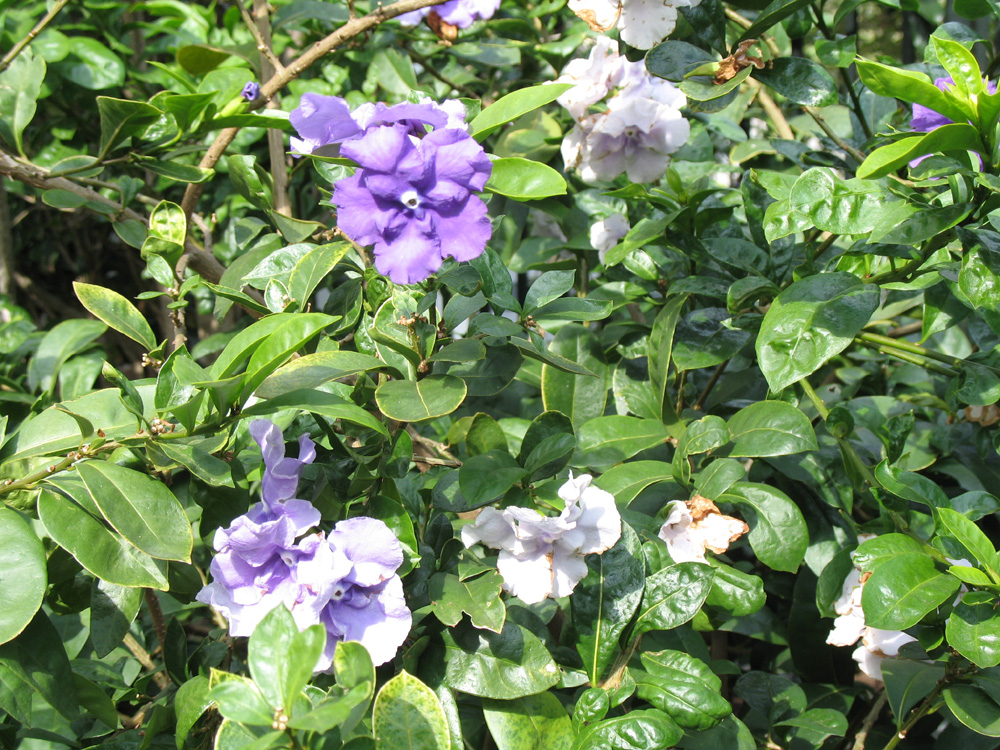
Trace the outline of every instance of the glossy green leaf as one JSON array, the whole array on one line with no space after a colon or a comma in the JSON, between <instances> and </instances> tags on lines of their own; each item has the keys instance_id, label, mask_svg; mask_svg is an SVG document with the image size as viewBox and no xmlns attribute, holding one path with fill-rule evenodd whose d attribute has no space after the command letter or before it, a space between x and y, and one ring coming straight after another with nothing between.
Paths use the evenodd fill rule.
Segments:
<instances>
[{"instance_id":1,"label":"glossy green leaf","mask_svg":"<svg viewBox=\"0 0 1000 750\"><path fill-rule=\"evenodd\" d=\"M960 581L954 577L937 571L931 558L924 554L904 553L893 557L875 568L863 589L862 603L868 626L886 630L902 630L913 626L934 609L954 597L960 585Z\"/></svg>"},{"instance_id":2,"label":"glossy green leaf","mask_svg":"<svg viewBox=\"0 0 1000 750\"><path fill-rule=\"evenodd\" d=\"M560 173L545 164L518 157L507 157L494 160L491 175L485 186L486 190L520 201L535 200L565 194L567 188L566 181Z\"/></svg>"},{"instance_id":3,"label":"glossy green leaf","mask_svg":"<svg viewBox=\"0 0 1000 750\"><path fill-rule=\"evenodd\" d=\"M318 623L300 631L291 613L285 606L277 606L255 628L248 647L248 664L251 676L266 701L275 709L289 709L295 704L301 692L311 678L318 661L323 652L327 636L326 629Z\"/></svg>"},{"instance_id":4,"label":"glossy green leaf","mask_svg":"<svg viewBox=\"0 0 1000 750\"><path fill-rule=\"evenodd\" d=\"M510 700L543 692L559 682L560 672L544 644L534 635L520 625L507 621L501 633L497 634L464 626L446 630L442 633L445 649L442 668L444 683L452 689L481 697L502 700Z\"/></svg>"},{"instance_id":5,"label":"glossy green leaf","mask_svg":"<svg viewBox=\"0 0 1000 750\"><path fill-rule=\"evenodd\" d=\"M748 539L755 554L764 564L775 570L795 572L803 560L809 541L808 530L801 511L790 498L778 489L762 484L741 482L729 488L719 501L735 503L750 527Z\"/></svg>"},{"instance_id":6,"label":"glossy green leaf","mask_svg":"<svg viewBox=\"0 0 1000 750\"><path fill-rule=\"evenodd\" d=\"M885 490L905 500L918 503L935 508L948 508L950 503L944 491L933 481L919 474L896 467L890 466L887 461L882 461L875 467L874 476Z\"/></svg>"},{"instance_id":7,"label":"glossy green leaf","mask_svg":"<svg viewBox=\"0 0 1000 750\"><path fill-rule=\"evenodd\" d=\"M74 282L73 287L80 302L94 315L116 330L142 345L148 353L156 348L156 340L151 328L145 318L128 299L110 289L80 282Z\"/></svg>"},{"instance_id":8,"label":"glossy green leaf","mask_svg":"<svg viewBox=\"0 0 1000 750\"><path fill-rule=\"evenodd\" d=\"M634 626L633 637L651 630L670 630L691 620L701 607L710 592L715 572L710 566L701 563L687 562L669 566L647 578L645 588Z\"/></svg>"},{"instance_id":9,"label":"glossy green leaf","mask_svg":"<svg viewBox=\"0 0 1000 750\"><path fill-rule=\"evenodd\" d=\"M183 750L185 741L197 721L213 703L208 697L209 691L209 679L201 674L180 685L174 697L174 708L176 716L176 722L175 737L177 750Z\"/></svg>"},{"instance_id":10,"label":"glossy green leaf","mask_svg":"<svg viewBox=\"0 0 1000 750\"><path fill-rule=\"evenodd\" d=\"M871 152L856 172L859 179L875 179L892 173L919 157L937 153L973 150L983 153L985 149L980 140L978 130L965 123L951 123L940 127L924 135L907 137Z\"/></svg>"},{"instance_id":11,"label":"glossy green leaf","mask_svg":"<svg viewBox=\"0 0 1000 750\"><path fill-rule=\"evenodd\" d=\"M926 74L903 70L867 60L857 60L858 74L864 84L875 94L921 104L937 112L958 123L966 122L973 117L974 113L958 100L937 88Z\"/></svg>"},{"instance_id":12,"label":"glossy green leaf","mask_svg":"<svg viewBox=\"0 0 1000 750\"><path fill-rule=\"evenodd\" d=\"M657 461L633 461L611 468L595 479L595 485L609 492L615 496L617 504L621 507L626 507L645 488L655 484L666 482L674 483L673 471L670 464Z\"/></svg>"},{"instance_id":13,"label":"glossy green leaf","mask_svg":"<svg viewBox=\"0 0 1000 750\"><path fill-rule=\"evenodd\" d=\"M729 702L720 693L722 682L705 663L683 652L669 650L642 654L641 659L645 671L634 671L638 695L669 715L682 728L695 730L706 730L716 725L733 712Z\"/></svg>"},{"instance_id":14,"label":"glossy green leaf","mask_svg":"<svg viewBox=\"0 0 1000 750\"><path fill-rule=\"evenodd\" d=\"M78 717L78 697L76 693L73 672L60 634L44 611L38 611L30 622L16 638L0 645L0 674L11 673L28 685L50 706L67 719L74 720Z\"/></svg>"},{"instance_id":15,"label":"glossy green leaf","mask_svg":"<svg viewBox=\"0 0 1000 750\"><path fill-rule=\"evenodd\" d=\"M930 664L903 659L887 659L882 662L882 672L885 684L885 689L889 704L895 718L897 727L901 727L911 709L936 687L945 674L944 666L937 664Z\"/></svg>"},{"instance_id":16,"label":"glossy green leaf","mask_svg":"<svg viewBox=\"0 0 1000 750\"><path fill-rule=\"evenodd\" d=\"M60 322L45 334L28 365L28 388L50 393L54 390L58 373L69 358L87 348L106 331L107 327L102 321L82 319L72 319Z\"/></svg>"},{"instance_id":17,"label":"glossy green leaf","mask_svg":"<svg viewBox=\"0 0 1000 750\"><path fill-rule=\"evenodd\" d=\"M487 726L499 750L572 750L575 738L572 723L561 701L553 693L542 693L507 701L500 701L487 699L483 701L483 711Z\"/></svg>"},{"instance_id":18,"label":"glossy green leaf","mask_svg":"<svg viewBox=\"0 0 1000 750\"><path fill-rule=\"evenodd\" d=\"M640 748L667 748L675 746L684 734L683 730L674 723L668 715L661 711L653 709L631 710L624 715L593 723L581 731L572 750L640 750Z\"/></svg>"},{"instance_id":19,"label":"glossy green leaf","mask_svg":"<svg viewBox=\"0 0 1000 750\"><path fill-rule=\"evenodd\" d=\"M404 670L393 678L382 687L375 700L372 726L375 738L375 747L380 750L450 750L450 736L444 712L439 700L432 690L421 681Z\"/></svg>"},{"instance_id":20,"label":"glossy green leaf","mask_svg":"<svg viewBox=\"0 0 1000 750\"><path fill-rule=\"evenodd\" d=\"M91 592L90 629L95 652L101 659L119 646L124 638L137 614L143 597L141 588L121 586L95 578Z\"/></svg>"},{"instance_id":21,"label":"glossy green leaf","mask_svg":"<svg viewBox=\"0 0 1000 750\"><path fill-rule=\"evenodd\" d=\"M955 540L965 551L968 559L978 561L982 566L993 567L996 562L996 551L992 543L986 535L975 523L956 511L949 508L938 508L935 512L935 523L938 535L943 535Z\"/></svg>"},{"instance_id":22,"label":"glossy green leaf","mask_svg":"<svg viewBox=\"0 0 1000 750\"><path fill-rule=\"evenodd\" d=\"M808 170L796 180L789 194L788 209L792 214L807 217L816 228L838 234L862 234L871 231L886 212L885 205L890 195L881 183L859 179L841 180L831 168L820 167Z\"/></svg>"},{"instance_id":23,"label":"glossy green leaf","mask_svg":"<svg viewBox=\"0 0 1000 750\"><path fill-rule=\"evenodd\" d=\"M270 727L274 719L274 712L252 680L242 676L212 669L210 680L211 689L207 697L216 704L221 715L236 722L252 726Z\"/></svg>"},{"instance_id":24,"label":"glossy green leaf","mask_svg":"<svg viewBox=\"0 0 1000 750\"><path fill-rule=\"evenodd\" d=\"M674 409L671 396L668 391L669 380L668 376L675 332L680 313L687 298L685 294L669 297L657 314L650 334L648 348L648 364L650 377L657 402L660 404L663 421L673 437L679 438L684 428Z\"/></svg>"},{"instance_id":25,"label":"glossy green leaf","mask_svg":"<svg viewBox=\"0 0 1000 750\"><path fill-rule=\"evenodd\" d=\"M146 475L110 462L97 460L80 463L77 467L77 472L101 513L118 532L141 551L156 559L189 561L193 543L190 524L183 509L171 491L162 483Z\"/></svg>"},{"instance_id":26,"label":"glossy green leaf","mask_svg":"<svg viewBox=\"0 0 1000 750\"><path fill-rule=\"evenodd\" d=\"M23 133L34 117L37 103L46 73L46 63L42 57L33 55L30 46L20 54L0 76L0 137L20 153L24 154L23 141Z\"/></svg>"},{"instance_id":27,"label":"glossy green leaf","mask_svg":"<svg viewBox=\"0 0 1000 750\"><path fill-rule=\"evenodd\" d=\"M735 568L713 560L712 565L715 571L712 588L706 600L706 604L721 607L738 617L758 612L764 605L766 598L763 581L759 576L745 573Z\"/></svg>"},{"instance_id":28,"label":"glossy green leaf","mask_svg":"<svg viewBox=\"0 0 1000 750\"><path fill-rule=\"evenodd\" d=\"M1000 601L994 592L972 591L964 594L961 601L956 605L947 622L946 635L949 645L976 665L983 669L1000 665L1000 615L997 611Z\"/></svg>"},{"instance_id":29,"label":"glossy green leaf","mask_svg":"<svg viewBox=\"0 0 1000 750\"><path fill-rule=\"evenodd\" d=\"M519 89L502 97L491 105L485 108L469 125L469 133L480 141L503 124L517 119L523 115L553 101L572 87L572 84L550 84Z\"/></svg>"},{"instance_id":30,"label":"glossy green leaf","mask_svg":"<svg viewBox=\"0 0 1000 750\"><path fill-rule=\"evenodd\" d=\"M772 64L760 70L755 71L753 75L755 79L768 86L794 103L806 106L825 107L838 103L837 87L833 79L822 66L803 57L782 57L774 60Z\"/></svg>"},{"instance_id":31,"label":"glossy green leaf","mask_svg":"<svg viewBox=\"0 0 1000 750\"><path fill-rule=\"evenodd\" d=\"M756 343L759 364L771 390L777 392L815 371L846 347L869 320L879 303L878 287L864 283L852 274L836 272L814 275L793 283L775 299L763 320Z\"/></svg>"},{"instance_id":32,"label":"glossy green leaf","mask_svg":"<svg viewBox=\"0 0 1000 750\"><path fill-rule=\"evenodd\" d=\"M728 455L734 457L753 457L787 455L818 450L814 428L804 413L787 402L779 401L760 401L742 409L730 418L728 425L733 446Z\"/></svg>"},{"instance_id":33,"label":"glossy green leaf","mask_svg":"<svg viewBox=\"0 0 1000 750\"><path fill-rule=\"evenodd\" d=\"M168 588L165 563L149 556L106 527L104 523L67 498L44 490L39 496L38 505L39 516L50 536L62 547L75 557L84 568L103 580L123 586L149 587L164 590ZM76 491L86 496L86 490L81 484Z\"/></svg>"},{"instance_id":34,"label":"glossy green leaf","mask_svg":"<svg viewBox=\"0 0 1000 750\"><path fill-rule=\"evenodd\" d=\"M449 414L459 407L466 398L467 386L461 378L451 375L430 375L419 381L401 380L393 380L385 382L376 390L375 398L379 408L390 419L406 422L416 422Z\"/></svg>"},{"instance_id":35,"label":"glossy green leaf","mask_svg":"<svg viewBox=\"0 0 1000 750\"><path fill-rule=\"evenodd\" d=\"M548 349L552 353L578 363L594 373L597 377L568 373L549 365L542 367L542 393L544 408L561 412L570 418L574 426L579 427L591 419L602 416L607 397L607 386L605 380L607 368L602 348L593 332L579 324L569 324L559 330Z\"/></svg>"},{"instance_id":36,"label":"glossy green leaf","mask_svg":"<svg viewBox=\"0 0 1000 750\"><path fill-rule=\"evenodd\" d=\"M669 440L670 434L659 421L627 416L603 416L587 421L579 427L577 441L577 452L573 464L590 467L609 466L626 460L645 450L664 444Z\"/></svg>"},{"instance_id":37,"label":"glossy green leaf","mask_svg":"<svg viewBox=\"0 0 1000 750\"><path fill-rule=\"evenodd\" d=\"M620 651L619 640L641 601L645 582L645 566L639 538L629 525L622 522L622 536L612 548L598 555L587 555L588 574L576 585L570 600L576 632L576 647L584 661L584 666L592 685L598 685Z\"/></svg>"},{"instance_id":38,"label":"glossy green leaf","mask_svg":"<svg viewBox=\"0 0 1000 750\"><path fill-rule=\"evenodd\" d=\"M672 355L674 364L678 371L690 370L715 366L729 359L740 351L751 340L751 334L747 331L727 327L726 323L730 321L731 317L727 310L720 308L702 308L689 313L677 326L674 337Z\"/></svg>"},{"instance_id":39,"label":"glossy green leaf","mask_svg":"<svg viewBox=\"0 0 1000 750\"><path fill-rule=\"evenodd\" d=\"M282 324L269 331L266 339L255 348L246 366L247 378L244 388L244 399L248 397L262 382L297 351L325 328L337 321L336 317L318 313L300 313L284 320Z\"/></svg>"},{"instance_id":40,"label":"glossy green leaf","mask_svg":"<svg viewBox=\"0 0 1000 750\"><path fill-rule=\"evenodd\" d=\"M945 688L942 693L947 706L958 721L979 734L991 737L1000 737L1000 705L982 690L967 684L952 684Z\"/></svg>"},{"instance_id":41,"label":"glossy green leaf","mask_svg":"<svg viewBox=\"0 0 1000 750\"><path fill-rule=\"evenodd\" d=\"M519 465L505 450L494 449L483 454L467 459L459 470L460 489L463 494L475 507L498 499L528 474L527 470Z\"/></svg>"},{"instance_id":42,"label":"glossy green leaf","mask_svg":"<svg viewBox=\"0 0 1000 750\"><path fill-rule=\"evenodd\" d=\"M140 132L160 118L162 111L144 102L101 96L96 99L100 118L101 130L100 153L105 156L128 138Z\"/></svg>"},{"instance_id":43,"label":"glossy green leaf","mask_svg":"<svg viewBox=\"0 0 1000 750\"><path fill-rule=\"evenodd\" d=\"M0 644L9 641L18 635L32 620L39 608L47 585L46 556L42 543L22 516L10 509L0 507L0 536L3 540L0 550L0 587L4 592L4 606L0 612Z\"/></svg>"},{"instance_id":44,"label":"glossy green leaf","mask_svg":"<svg viewBox=\"0 0 1000 750\"><path fill-rule=\"evenodd\" d=\"M331 381L387 367L385 362L371 355L350 351L325 351L305 355L297 358L280 367L265 379L257 388L256 395L261 398L274 398L295 390L310 389Z\"/></svg>"},{"instance_id":45,"label":"glossy green leaf","mask_svg":"<svg viewBox=\"0 0 1000 750\"><path fill-rule=\"evenodd\" d=\"M504 625L506 614L506 608L500 597L502 579L498 573L491 571L483 575L463 580L459 576L448 573L437 573L430 578L427 587L431 610L443 624L454 627L461 621L463 613L468 615L474 627L500 633Z\"/></svg>"}]
</instances>

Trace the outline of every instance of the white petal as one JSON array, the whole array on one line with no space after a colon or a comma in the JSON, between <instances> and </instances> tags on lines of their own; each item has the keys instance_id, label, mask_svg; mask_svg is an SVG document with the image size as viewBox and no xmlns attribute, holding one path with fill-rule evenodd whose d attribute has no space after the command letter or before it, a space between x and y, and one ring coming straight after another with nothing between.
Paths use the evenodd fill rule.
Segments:
<instances>
[{"instance_id":1,"label":"white petal","mask_svg":"<svg viewBox=\"0 0 1000 750\"><path fill-rule=\"evenodd\" d=\"M513 524L507 516L491 507L484 507L477 517L475 523L464 527L461 534L463 543L467 548L478 542L497 549L508 547L514 543L515 537Z\"/></svg>"},{"instance_id":2,"label":"white petal","mask_svg":"<svg viewBox=\"0 0 1000 750\"><path fill-rule=\"evenodd\" d=\"M852 568L844 580L842 588L842 593L833 606L834 610L840 615L845 615L850 613L854 608L854 598L855 590L861 588L860 572L857 568Z\"/></svg>"},{"instance_id":3,"label":"white petal","mask_svg":"<svg viewBox=\"0 0 1000 750\"><path fill-rule=\"evenodd\" d=\"M602 552L613 546L621 536L621 518L613 495L596 487L589 487L584 490L580 505L583 512L576 521L577 531L582 530L585 535L583 542L578 546L579 553L586 554Z\"/></svg>"},{"instance_id":4,"label":"white petal","mask_svg":"<svg viewBox=\"0 0 1000 750\"><path fill-rule=\"evenodd\" d=\"M859 609L846 614L838 616L834 621L834 626L826 640L828 644L836 646L850 646L857 642L862 636L865 630L865 622L863 614Z\"/></svg>"},{"instance_id":5,"label":"white petal","mask_svg":"<svg viewBox=\"0 0 1000 750\"><path fill-rule=\"evenodd\" d=\"M614 26L621 11L621 4L616 0L569 0L568 5L573 12L586 22L596 31L606 31Z\"/></svg>"},{"instance_id":6,"label":"white petal","mask_svg":"<svg viewBox=\"0 0 1000 750\"><path fill-rule=\"evenodd\" d=\"M497 568L504 580L504 588L528 604L540 602L552 594L553 584L553 575L550 549L548 554L540 554L534 557L519 559L505 549L500 552Z\"/></svg>"},{"instance_id":7,"label":"white petal","mask_svg":"<svg viewBox=\"0 0 1000 750\"><path fill-rule=\"evenodd\" d=\"M861 671L869 677L882 682L883 678L881 666L884 657L873 653L862 645L855 650L852 655L853 659L859 664Z\"/></svg>"},{"instance_id":8,"label":"white petal","mask_svg":"<svg viewBox=\"0 0 1000 750\"><path fill-rule=\"evenodd\" d=\"M552 560L552 598L559 598L570 595L579 581L583 579L588 573L588 568L583 557L557 544L554 548L554 552Z\"/></svg>"},{"instance_id":9,"label":"white petal","mask_svg":"<svg viewBox=\"0 0 1000 750\"><path fill-rule=\"evenodd\" d=\"M648 50L668 36L676 28L677 8L660 0L627 0L623 5L618 25L621 38L630 45L639 49Z\"/></svg>"},{"instance_id":10,"label":"white petal","mask_svg":"<svg viewBox=\"0 0 1000 750\"><path fill-rule=\"evenodd\" d=\"M628 219L620 214L614 213L599 221L591 226L589 235L591 244L594 249L598 250L601 255L602 261L605 253L616 245L631 229Z\"/></svg>"},{"instance_id":11,"label":"white petal","mask_svg":"<svg viewBox=\"0 0 1000 750\"><path fill-rule=\"evenodd\" d=\"M869 627L864 635L864 644L871 651L881 656L889 657L898 655L900 647L906 643L915 642L915 638L901 631L887 631Z\"/></svg>"}]
</instances>

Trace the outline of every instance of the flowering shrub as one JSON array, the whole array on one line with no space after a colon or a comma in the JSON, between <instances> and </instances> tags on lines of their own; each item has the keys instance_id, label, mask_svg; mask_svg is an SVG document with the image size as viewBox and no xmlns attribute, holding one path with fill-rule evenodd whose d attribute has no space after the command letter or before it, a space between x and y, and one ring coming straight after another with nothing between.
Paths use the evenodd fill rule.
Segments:
<instances>
[{"instance_id":1,"label":"flowering shrub","mask_svg":"<svg viewBox=\"0 0 1000 750\"><path fill-rule=\"evenodd\" d=\"M1000 744L1000 498L1000 222L1000 96L994 87L996 4L876 2L572 0L566 5L506 0L152 2L24 0L0 5L0 748L361 750L715 748L726 750L986 750Z\"/></svg>"}]
</instances>

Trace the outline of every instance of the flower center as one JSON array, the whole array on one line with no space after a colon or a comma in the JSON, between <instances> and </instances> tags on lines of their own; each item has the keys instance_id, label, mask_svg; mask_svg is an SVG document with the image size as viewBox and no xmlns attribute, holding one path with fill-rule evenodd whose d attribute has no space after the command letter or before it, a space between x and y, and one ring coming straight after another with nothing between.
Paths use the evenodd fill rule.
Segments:
<instances>
[{"instance_id":1,"label":"flower center","mask_svg":"<svg viewBox=\"0 0 1000 750\"><path fill-rule=\"evenodd\" d=\"M342 585L338 584L331 594L331 600L335 601L339 601L343 598L346 593L346 587Z\"/></svg>"},{"instance_id":2,"label":"flower center","mask_svg":"<svg viewBox=\"0 0 1000 750\"><path fill-rule=\"evenodd\" d=\"M416 191L411 189L411 190L404 191L400 197L401 202L409 209L416 209L421 205L421 201L420 197Z\"/></svg>"}]
</instances>

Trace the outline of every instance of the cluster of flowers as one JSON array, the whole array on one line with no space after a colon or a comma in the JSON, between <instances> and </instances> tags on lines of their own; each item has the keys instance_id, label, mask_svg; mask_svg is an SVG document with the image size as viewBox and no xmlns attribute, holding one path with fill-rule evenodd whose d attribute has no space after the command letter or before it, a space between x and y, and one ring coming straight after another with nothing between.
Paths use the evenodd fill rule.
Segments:
<instances>
[{"instance_id":1,"label":"cluster of flowers","mask_svg":"<svg viewBox=\"0 0 1000 750\"><path fill-rule=\"evenodd\" d=\"M631 46L644 50L650 49L672 33L676 24L678 8L697 6L701 0L568 0L570 9L597 31L605 32L617 27L621 39Z\"/></svg>"},{"instance_id":2,"label":"cluster of flowers","mask_svg":"<svg viewBox=\"0 0 1000 750\"><path fill-rule=\"evenodd\" d=\"M337 181L331 203L338 208L337 224L344 233L362 245L374 245L376 269L396 283L409 284L425 280L440 267L446 256L463 262L481 255L492 232L485 203L472 193L483 190L493 168L482 147L468 134L462 102L447 101L440 105L428 100L391 106L368 103L351 111L345 99L306 93L289 117L299 136L290 140L293 151L302 154L339 143L339 153L360 165L353 176Z\"/></svg>"},{"instance_id":3,"label":"cluster of flowers","mask_svg":"<svg viewBox=\"0 0 1000 750\"><path fill-rule=\"evenodd\" d=\"M267 419L251 422L250 433L260 446L265 464L261 500L226 528L217 530L213 543L216 553L209 568L214 581L199 592L197 600L212 606L227 619L232 636L250 636L267 614L279 605L289 608L300 630L321 622L328 634L326 648L315 669L323 672L330 668L337 642L344 640L360 641L367 649L376 665L390 661L408 634L413 620L405 602L401 580L396 572L403 561L402 547L388 527L380 520L360 516L337 523L328 537L321 532L303 535L320 521L320 513L310 502L295 498L302 469L315 458L314 444L305 434L299 439L299 458L285 458L282 432Z\"/></svg>"},{"instance_id":4,"label":"cluster of flowers","mask_svg":"<svg viewBox=\"0 0 1000 750\"><path fill-rule=\"evenodd\" d=\"M403 14L396 18L406 26L416 26L424 18L433 12L446 24L462 29L469 28L476 20L485 20L491 18L500 6L500 0L450 0L439 6L429 7Z\"/></svg>"},{"instance_id":5,"label":"cluster of flowers","mask_svg":"<svg viewBox=\"0 0 1000 750\"><path fill-rule=\"evenodd\" d=\"M558 517L545 517L534 510L520 507L509 507L501 511L486 506L477 517L475 523L462 529L462 541L467 548L478 542L500 550L497 567L504 580L503 588L527 603L537 603L548 597L558 598L570 595L579 581L587 575L588 569L584 558L587 554L604 552L612 547L621 536L621 519L613 495L591 485L592 477L586 474L574 478L571 473L569 480L559 489L559 496L566 504Z\"/></svg>"},{"instance_id":6,"label":"cluster of flowers","mask_svg":"<svg viewBox=\"0 0 1000 750\"><path fill-rule=\"evenodd\" d=\"M567 168L577 167L585 182L610 181L625 172L631 182L646 183L660 179L666 171L669 155L681 147L689 136L690 126L679 110L686 104L686 98L673 84L648 74L643 62L630 62L613 49L611 39L600 37L588 58L574 60L567 65L557 82L576 84L557 99L577 121L562 142L561 152ZM589 114L589 108L604 99L606 111Z\"/></svg>"}]
</instances>

